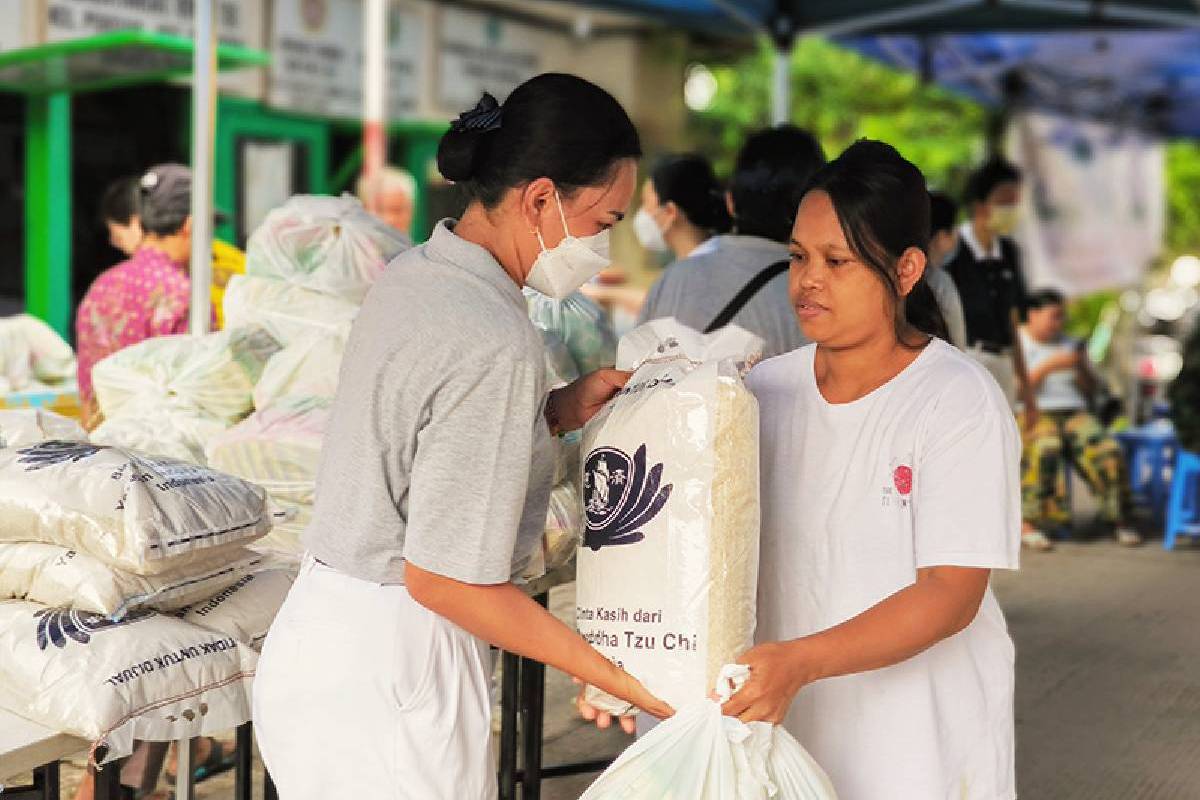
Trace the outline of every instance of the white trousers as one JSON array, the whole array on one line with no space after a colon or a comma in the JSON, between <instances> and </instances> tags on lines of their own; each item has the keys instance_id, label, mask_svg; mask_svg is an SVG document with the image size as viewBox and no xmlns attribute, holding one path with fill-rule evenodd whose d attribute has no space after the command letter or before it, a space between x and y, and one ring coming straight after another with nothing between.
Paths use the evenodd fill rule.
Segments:
<instances>
[{"instance_id":1,"label":"white trousers","mask_svg":"<svg viewBox=\"0 0 1200 800\"><path fill-rule=\"evenodd\" d=\"M1009 403L1011 409L1015 409L1017 401L1017 381L1015 368L1012 353L996 354L988 352L977 346L975 346L965 352L986 369L993 377L999 385Z\"/></svg>"},{"instance_id":2,"label":"white trousers","mask_svg":"<svg viewBox=\"0 0 1200 800\"><path fill-rule=\"evenodd\" d=\"M253 715L262 758L284 800L330 800L334 798L414 800L491 800L497 793L495 762L492 755L489 650L484 642L415 602L403 586L376 584L350 577L307 558L264 643L253 691Z\"/></svg>"}]
</instances>

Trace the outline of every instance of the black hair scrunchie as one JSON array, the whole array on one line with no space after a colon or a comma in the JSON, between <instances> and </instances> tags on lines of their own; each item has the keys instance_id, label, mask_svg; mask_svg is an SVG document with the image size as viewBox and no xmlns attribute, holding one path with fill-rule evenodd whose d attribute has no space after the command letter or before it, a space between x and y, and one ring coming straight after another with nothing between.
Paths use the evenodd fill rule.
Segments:
<instances>
[{"instance_id":1,"label":"black hair scrunchie","mask_svg":"<svg viewBox=\"0 0 1200 800\"><path fill-rule=\"evenodd\" d=\"M502 124L502 108L496 99L489 93L485 92L474 108L462 113L450 124L450 130L457 133L466 132L475 132L484 133L500 129Z\"/></svg>"}]
</instances>

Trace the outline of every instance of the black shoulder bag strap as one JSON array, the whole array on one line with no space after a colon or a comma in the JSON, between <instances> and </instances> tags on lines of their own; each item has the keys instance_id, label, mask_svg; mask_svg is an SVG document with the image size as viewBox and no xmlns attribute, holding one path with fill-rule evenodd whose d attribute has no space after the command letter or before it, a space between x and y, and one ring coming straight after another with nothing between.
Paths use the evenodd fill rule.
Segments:
<instances>
[{"instance_id":1,"label":"black shoulder bag strap","mask_svg":"<svg viewBox=\"0 0 1200 800\"><path fill-rule=\"evenodd\" d=\"M771 264L754 276L705 329L704 333L708 334L725 327L766 284L789 268L789 260L785 259Z\"/></svg>"}]
</instances>

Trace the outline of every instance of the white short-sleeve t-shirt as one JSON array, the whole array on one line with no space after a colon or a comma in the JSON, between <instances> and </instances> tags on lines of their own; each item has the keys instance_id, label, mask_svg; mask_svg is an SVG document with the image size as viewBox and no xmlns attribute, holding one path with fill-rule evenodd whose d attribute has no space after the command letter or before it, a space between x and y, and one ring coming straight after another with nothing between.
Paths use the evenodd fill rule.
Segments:
<instances>
[{"instance_id":1,"label":"white short-sleeve t-shirt","mask_svg":"<svg viewBox=\"0 0 1200 800\"><path fill-rule=\"evenodd\" d=\"M1016 569L1020 539L1019 467L1020 445L1017 428L999 387L983 369L949 345L935 338L909 367L883 387L852 403L831 405L819 394L814 375L815 345L763 362L747 379L761 406L763 525L759 596L758 641L788 640L820 632L853 617L915 582L919 568L942 565ZM842 800L1008 800L1015 797L1014 742L1014 651L1001 610L989 588L976 618L965 630L901 664L879 670L820 681L801 689L784 724L829 773Z\"/></svg>"}]
</instances>

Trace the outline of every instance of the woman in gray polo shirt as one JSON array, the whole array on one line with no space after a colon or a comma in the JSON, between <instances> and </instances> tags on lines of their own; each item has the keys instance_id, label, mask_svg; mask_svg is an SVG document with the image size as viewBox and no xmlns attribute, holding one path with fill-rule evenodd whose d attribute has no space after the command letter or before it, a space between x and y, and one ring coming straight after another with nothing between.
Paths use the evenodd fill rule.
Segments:
<instances>
[{"instance_id":1,"label":"woman in gray polo shirt","mask_svg":"<svg viewBox=\"0 0 1200 800\"><path fill-rule=\"evenodd\" d=\"M454 122L438 148L439 169L472 199L461 221L441 221L427 243L398 257L367 297L349 340L319 473L314 520L304 536L309 556L264 645L255 687L255 719L264 760L284 798L491 798L497 793L491 746L489 644L544 662L661 716L671 711L625 672L609 662L510 582L538 542L544 522L552 472L551 433L578 428L624 385L627 375L605 369L546 396L541 338L527 319L522 285L563 298L607 264L607 234L631 202L640 147L637 132L623 109L603 90L574 76L547 74L524 83L500 106L489 96Z\"/></svg>"}]
</instances>

